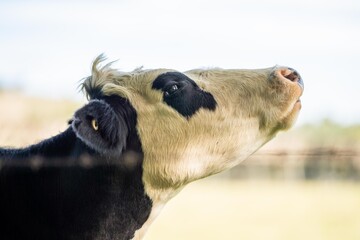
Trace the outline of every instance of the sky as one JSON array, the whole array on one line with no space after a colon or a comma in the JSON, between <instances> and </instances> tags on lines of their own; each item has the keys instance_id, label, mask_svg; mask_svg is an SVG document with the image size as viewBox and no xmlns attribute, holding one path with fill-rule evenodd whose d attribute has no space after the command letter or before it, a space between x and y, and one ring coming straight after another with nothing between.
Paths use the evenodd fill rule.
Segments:
<instances>
[{"instance_id":1,"label":"sky","mask_svg":"<svg viewBox=\"0 0 360 240\"><path fill-rule=\"evenodd\" d=\"M223 0L219 1L191 0L174 1L170 0L112 0L48 1L30 0L24 1L16 0L8 1L0 0L0 87L20 87L26 94L54 98L84 99L77 88L80 80L90 74L90 66L95 57L102 53L106 54L109 60L118 60L113 66L123 71L130 71L139 66L146 68L169 68L181 71L202 67L206 68L213 67L249 69L264 68L279 65L292 67L300 73L305 83L305 90L302 100L303 106L297 124L316 123L328 117L342 124L360 124L360 77L356 74L360 67L360 1L356 0L271 0Z\"/></svg>"}]
</instances>

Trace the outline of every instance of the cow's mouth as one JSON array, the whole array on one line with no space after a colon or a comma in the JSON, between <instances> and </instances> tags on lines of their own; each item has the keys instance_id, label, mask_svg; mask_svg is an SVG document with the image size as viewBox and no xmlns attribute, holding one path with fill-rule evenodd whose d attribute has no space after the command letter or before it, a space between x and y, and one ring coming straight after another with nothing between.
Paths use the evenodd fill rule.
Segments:
<instances>
[{"instance_id":1,"label":"cow's mouth","mask_svg":"<svg viewBox=\"0 0 360 240\"><path fill-rule=\"evenodd\" d=\"M295 103L293 109L294 110L300 110L302 106L301 104L301 100L299 98Z\"/></svg>"},{"instance_id":2,"label":"cow's mouth","mask_svg":"<svg viewBox=\"0 0 360 240\"><path fill-rule=\"evenodd\" d=\"M283 118L281 118L281 129L287 129L291 127L294 123L299 113L302 106L300 98L302 96L304 89L304 83L299 73L292 68L284 67L275 67L272 77L273 82L279 91L279 95L281 95L283 100L281 101L280 108L283 112ZM284 101L285 98L288 101Z\"/></svg>"}]
</instances>

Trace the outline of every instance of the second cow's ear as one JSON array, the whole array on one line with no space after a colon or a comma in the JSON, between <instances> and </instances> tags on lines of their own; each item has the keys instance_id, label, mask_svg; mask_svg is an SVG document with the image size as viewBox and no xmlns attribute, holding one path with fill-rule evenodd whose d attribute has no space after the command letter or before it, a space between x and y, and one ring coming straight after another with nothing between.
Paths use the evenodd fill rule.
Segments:
<instances>
[{"instance_id":1,"label":"second cow's ear","mask_svg":"<svg viewBox=\"0 0 360 240\"><path fill-rule=\"evenodd\" d=\"M104 100L95 99L90 101L88 104L76 111L71 123L72 127L78 138L91 148L100 154L110 158L116 157L120 157L126 146L126 142L129 130L124 118L116 109Z\"/></svg>"}]
</instances>

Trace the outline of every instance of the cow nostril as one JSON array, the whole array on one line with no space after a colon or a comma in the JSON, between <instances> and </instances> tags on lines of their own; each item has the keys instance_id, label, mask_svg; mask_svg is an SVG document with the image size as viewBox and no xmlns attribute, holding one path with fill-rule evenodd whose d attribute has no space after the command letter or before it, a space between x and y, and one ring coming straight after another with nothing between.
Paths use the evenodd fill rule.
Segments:
<instances>
[{"instance_id":1,"label":"cow nostril","mask_svg":"<svg viewBox=\"0 0 360 240\"><path fill-rule=\"evenodd\" d=\"M280 69L280 74L285 78L293 82L298 82L300 78L300 76L295 70L291 69L282 69L281 71Z\"/></svg>"},{"instance_id":2,"label":"cow nostril","mask_svg":"<svg viewBox=\"0 0 360 240\"><path fill-rule=\"evenodd\" d=\"M304 88L304 84L302 79L299 73L293 69L291 68L282 68L277 70L277 74L280 79L289 80L292 82L297 83L302 89Z\"/></svg>"}]
</instances>

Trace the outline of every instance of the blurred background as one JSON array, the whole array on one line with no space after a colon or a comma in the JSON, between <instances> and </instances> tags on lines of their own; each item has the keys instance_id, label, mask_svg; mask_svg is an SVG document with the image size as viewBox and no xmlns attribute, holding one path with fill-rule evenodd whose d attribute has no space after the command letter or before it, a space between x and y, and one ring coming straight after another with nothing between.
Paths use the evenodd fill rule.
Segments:
<instances>
[{"instance_id":1,"label":"blurred background","mask_svg":"<svg viewBox=\"0 0 360 240\"><path fill-rule=\"evenodd\" d=\"M356 74L360 66L360 2L355 0L296 0L229 0L215 1L193 0L174 1L116 0L59 1L21 0L0 1L0 146L23 146L56 134L65 129L67 121L78 107L84 105L85 99L77 87L81 79L89 75L91 62L98 54L105 53L110 60L118 60L113 66L123 71L129 71L140 66L147 68L170 68L182 71L202 67L241 68L265 68L278 64L292 67L299 71L305 82L305 90L302 100L303 106L295 128L281 134L236 168L190 185L167 205L160 216L150 229L146 239L277 239L352 240L360 239L360 107L359 101L360 79Z\"/></svg>"}]
</instances>

